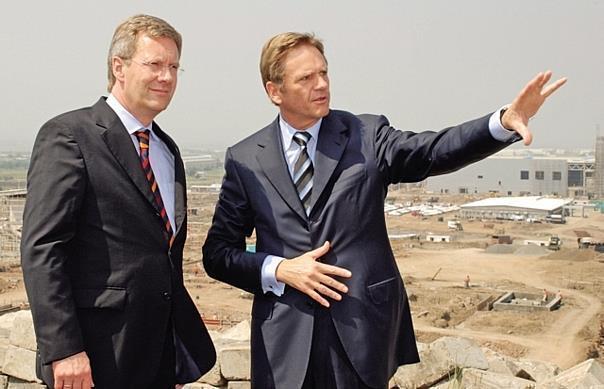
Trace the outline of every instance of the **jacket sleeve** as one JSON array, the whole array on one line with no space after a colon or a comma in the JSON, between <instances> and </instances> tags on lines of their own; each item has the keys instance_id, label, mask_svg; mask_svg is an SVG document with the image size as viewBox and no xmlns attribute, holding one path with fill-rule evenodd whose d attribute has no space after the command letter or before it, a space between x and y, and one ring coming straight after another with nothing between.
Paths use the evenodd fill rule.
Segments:
<instances>
[{"instance_id":1,"label":"jacket sleeve","mask_svg":"<svg viewBox=\"0 0 604 389\"><path fill-rule=\"evenodd\" d=\"M70 257L70 244L76 233L78 212L85 192L86 172L83 158L75 141L67 126L63 125L57 118L43 125L36 139L32 153L28 174L27 195L23 218L23 225L21 245L21 261L25 285L33 317L38 346L44 365L85 350L72 293L72 288L67 270L67 263L78 259Z\"/></svg>"},{"instance_id":2,"label":"jacket sleeve","mask_svg":"<svg viewBox=\"0 0 604 389\"><path fill-rule=\"evenodd\" d=\"M230 148L227 149L225 160L225 174L210 230L203 246L203 261L204 267L209 276L255 294L262 294L261 279L261 272L262 264L267 255L266 253L255 253L247 252L245 238L251 236L254 228L254 215L237 167L237 163L232 157Z\"/></svg>"},{"instance_id":3,"label":"jacket sleeve","mask_svg":"<svg viewBox=\"0 0 604 389\"><path fill-rule=\"evenodd\" d=\"M467 165L485 158L518 140L517 136L509 142L502 142L494 139L489 130L489 115L438 131L426 131L417 133L408 131L400 131L393 128L385 117L373 117L374 122L370 125L375 129L374 138L376 160L388 183L411 182L421 181L430 176L444 174L458 170Z\"/></svg>"}]
</instances>

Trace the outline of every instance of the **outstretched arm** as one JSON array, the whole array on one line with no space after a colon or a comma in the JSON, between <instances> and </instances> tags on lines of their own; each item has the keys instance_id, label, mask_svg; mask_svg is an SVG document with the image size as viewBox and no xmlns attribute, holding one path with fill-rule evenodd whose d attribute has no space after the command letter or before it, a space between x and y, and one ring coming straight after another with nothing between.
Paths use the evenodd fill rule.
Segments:
<instances>
[{"instance_id":1,"label":"outstretched arm","mask_svg":"<svg viewBox=\"0 0 604 389\"><path fill-rule=\"evenodd\" d=\"M516 131L523 139L525 145L529 145L532 141L532 135L528 128L528 120L535 115L548 97L564 84L568 79L562 78L549 85L546 86L552 75L552 71L548 71L540 73L530 81L526 85L516 97L503 115L501 119L502 124L505 128Z\"/></svg>"}]
</instances>

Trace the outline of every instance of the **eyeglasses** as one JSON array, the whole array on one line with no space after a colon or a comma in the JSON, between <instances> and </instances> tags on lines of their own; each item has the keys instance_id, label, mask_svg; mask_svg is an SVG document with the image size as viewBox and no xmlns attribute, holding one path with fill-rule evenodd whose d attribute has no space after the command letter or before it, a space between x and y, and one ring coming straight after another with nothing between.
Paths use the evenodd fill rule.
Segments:
<instances>
[{"instance_id":1,"label":"eyeglasses","mask_svg":"<svg viewBox=\"0 0 604 389\"><path fill-rule=\"evenodd\" d=\"M145 61L141 62L133 59L128 60L135 63L148 69L152 73L156 75L162 74L166 68L170 73L172 75L182 74L185 70L178 64L166 64L161 62L155 61Z\"/></svg>"}]
</instances>

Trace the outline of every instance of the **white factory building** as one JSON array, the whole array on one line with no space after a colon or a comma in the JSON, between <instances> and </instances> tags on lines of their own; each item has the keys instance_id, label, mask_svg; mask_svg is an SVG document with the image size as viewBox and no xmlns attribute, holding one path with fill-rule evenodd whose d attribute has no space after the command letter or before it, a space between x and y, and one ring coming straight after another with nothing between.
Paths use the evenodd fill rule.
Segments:
<instances>
[{"instance_id":1,"label":"white factory building","mask_svg":"<svg viewBox=\"0 0 604 389\"><path fill-rule=\"evenodd\" d=\"M456 172L428 178L426 182L426 189L436 194L464 194L493 193L503 196L543 196L548 195L564 197L577 197L590 195L594 188L594 160L573 159L558 157L547 157L505 156L495 155L465 167Z\"/></svg>"},{"instance_id":2,"label":"white factory building","mask_svg":"<svg viewBox=\"0 0 604 389\"><path fill-rule=\"evenodd\" d=\"M546 221L550 219L557 220L554 216L561 217L559 221L563 221L564 207L571 205L573 199L554 198L535 196L526 196L522 197L503 197L489 198L461 205L460 208L460 216L464 218L493 219Z\"/></svg>"}]
</instances>

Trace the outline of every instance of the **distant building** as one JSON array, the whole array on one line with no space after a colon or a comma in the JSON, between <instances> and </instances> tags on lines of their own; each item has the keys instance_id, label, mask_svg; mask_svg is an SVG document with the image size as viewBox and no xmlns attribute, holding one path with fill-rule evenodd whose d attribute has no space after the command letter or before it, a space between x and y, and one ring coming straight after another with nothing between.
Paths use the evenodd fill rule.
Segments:
<instances>
[{"instance_id":1,"label":"distant building","mask_svg":"<svg viewBox=\"0 0 604 389\"><path fill-rule=\"evenodd\" d=\"M501 156L495 155L468 166L456 172L439 176L430 177L427 181L426 188L433 193L464 194L492 193L504 196L542 196L547 195L576 197L589 195L593 190L593 183L594 165L593 160L574 160L564 157L549 157Z\"/></svg>"},{"instance_id":2,"label":"distant building","mask_svg":"<svg viewBox=\"0 0 604 389\"><path fill-rule=\"evenodd\" d=\"M211 184L209 185L193 185L189 186L189 192L194 193L217 193L220 191L221 185L219 184Z\"/></svg>"},{"instance_id":3,"label":"distant building","mask_svg":"<svg viewBox=\"0 0 604 389\"><path fill-rule=\"evenodd\" d=\"M569 199L550 198L535 196L526 196L524 197L503 197L489 198L474 202L464 204L460 206L460 216L466 218L489 219L522 220L529 221L539 221L554 220L553 215L559 215L562 220L565 214L564 207L570 205L573 200Z\"/></svg>"},{"instance_id":4,"label":"distant building","mask_svg":"<svg viewBox=\"0 0 604 389\"><path fill-rule=\"evenodd\" d=\"M595 191L594 189L595 194L598 198L603 199L604 197L604 136L598 136L596 140L595 165Z\"/></svg>"}]
</instances>

